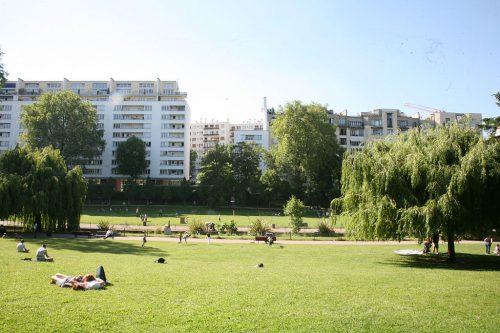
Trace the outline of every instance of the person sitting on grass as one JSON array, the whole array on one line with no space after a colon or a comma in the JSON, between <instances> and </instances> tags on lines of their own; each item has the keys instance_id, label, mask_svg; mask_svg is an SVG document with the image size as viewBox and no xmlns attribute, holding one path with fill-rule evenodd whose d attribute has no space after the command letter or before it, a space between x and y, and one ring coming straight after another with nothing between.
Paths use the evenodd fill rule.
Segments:
<instances>
[{"instance_id":1,"label":"person sitting on grass","mask_svg":"<svg viewBox=\"0 0 500 333\"><path fill-rule=\"evenodd\" d=\"M30 250L26 248L24 244L24 240L22 238L19 243L17 245L17 252L26 253L30 252L28 251Z\"/></svg>"},{"instance_id":2,"label":"person sitting on grass","mask_svg":"<svg viewBox=\"0 0 500 333\"><path fill-rule=\"evenodd\" d=\"M424 247L422 253L423 254L429 254L431 249L432 243L431 239L429 237L424 243Z\"/></svg>"},{"instance_id":3,"label":"person sitting on grass","mask_svg":"<svg viewBox=\"0 0 500 333\"><path fill-rule=\"evenodd\" d=\"M110 237L114 239L113 233L112 229L108 229L106 232L105 237L102 239L106 239Z\"/></svg>"},{"instance_id":4,"label":"person sitting on grass","mask_svg":"<svg viewBox=\"0 0 500 333\"><path fill-rule=\"evenodd\" d=\"M496 255L500 255L500 244L497 244L495 248L494 252Z\"/></svg>"},{"instance_id":5,"label":"person sitting on grass","mask_svg":"<svg viewBox=\"0 0 500 333\"><path fill-rule=\"evenodd\" d=\"M36 261L41 261L52 262L53 260L53 258L49 257L46 249L46 245L44 244L37 250L36 255Z\"/></svg>"}]
</instances>

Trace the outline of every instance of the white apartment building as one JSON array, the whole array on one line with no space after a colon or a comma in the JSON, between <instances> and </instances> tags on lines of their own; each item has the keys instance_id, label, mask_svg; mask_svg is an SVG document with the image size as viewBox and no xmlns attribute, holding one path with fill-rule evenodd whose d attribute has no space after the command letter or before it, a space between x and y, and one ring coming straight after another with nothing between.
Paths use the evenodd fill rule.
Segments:
<instances>
[{"instance_id":1,"label":"white apartment building","mask_svg":"<svg viewBox=\"0 0 500 333\"><path fill-rule=\"evenodd\" d=\"M186 100L187 94L180 91L177 81L163 81L159 79L152 81L120 81L112 79L108 81L71 81L67 79L60 81L25 81L19 78L18 81L8 81L0 92L0 153L5 150L14 148L22 131L18 120L23 106L34 103L42 93L69 90L91 103L97 110L99 128L103 129L106 146L103 154L84 166L84 177L95 179L104 179L110 177L118 179L127 177L116 173L116 147L132 135L142 139L146 144L148 168L142 178L148 177L166 184L173 184L189 177L189 137L190 109Z\"/></svg>"}]
</instances>

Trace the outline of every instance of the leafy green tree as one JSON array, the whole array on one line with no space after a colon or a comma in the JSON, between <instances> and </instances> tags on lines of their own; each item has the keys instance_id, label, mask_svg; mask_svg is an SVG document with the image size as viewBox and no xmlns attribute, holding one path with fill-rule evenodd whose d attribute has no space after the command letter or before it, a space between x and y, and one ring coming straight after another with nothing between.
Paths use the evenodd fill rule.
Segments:
<instances>
[{"instance_id":1,"label":"leafy green tree","mask_svg":"<svg viewBox=\"0 0 500 333\"><path fill-rule=\"evenodd\" d=\"M97 128L97 110L88 102L84 101L77 95L69 91L63 91L52 93L46 93L40 96L39 100L33 104L24 107L20 117L26 131L22 137L29 147L40 149L47 146L60 150L61 154L68 165L78 165L85 164L85 161L101 154L104 149L103 131Z\"/></svg>"},{"instance_id":2,"label":"leafy green tree","mask_svg":"<svg viewBox=\"0 0 500 333\"><path fill-rule=\"evenodd\" d=\"M28 230L32 228L34 223L38 223L41 229L49 232L58 231L71 231L79 229L80 218L87 189L86 183L83 178L82 170L78 166L68 172L64 161L58 150L48 147L41 150L31 150L27 148L16 148L5 153L0 158L0 218L5 219L11 217L18 218Z\"/></svg>"},{"instance_id":3,"label":"leafy green tree","mask_svg":"<svg viewBox=\"0 0 500 333\"><path fill-rule=\"evenodd\" d=\"M293 192L297 196L304 199L311 204L327 205L332 197L338 197L340 188L339 182L341 166L342 149L338 144L334 126L328 123L328 115L326 107L315 103L305 105L298 101L286 104L284 108L280 109L272 125L272 133L278 143L270 150L274 160L274 167L279 174L288 181Z\"/></svg>"},{"instance_id":4,"label":"leafy green tree","mask_svg":"<svg viewBox=\"0 0 500 333\"><path fill-rule=\"evenodd\" d=\"M259 191L260 185L260 180L261 172L259 168L261 157L259 146L242 142L235 145L230 146L230 155L232 168L233 184L233 191L236 201L242 204L248 203L253 194L255 194Z\"/></svg>"},{"instance_id":5,"label":"leafy green tree","mask_svg":"<svg viewBox=\"0 0 500 333\"><path fill-rule=\"evenodd\" d=\"M500 142L486 143L477 131L473 130L462 124L454 124L433 129L416 129L384 141L369 142L363 151L349 154L344 158L342 172L342 198L332 200L332 208L336 211L340 210L352 217L346 226L348 233L356 239L395 239L400 240L407 236L417 237L422 239L437 233L447 239L449 260L455 260L454 239L465 235L485 233L494 228L498 229L500 225L498 203L500 196Z\"/></svg>"},{"instance_id":6,"label":"leafy green tree","mask_svg":"<svg viewBox=\"0 0 500 333\"><path fill-rule=\"evenodd\" d=\"M197 177L197 181L199 185L199 189L200 197L205 199L209 206L214 207L225 205L230 201L232 186L233 182L230 150L228 146L218 145L215 148L207 152L207 154L203 157L201 169Z\"/></svg>"},{"instance_id":7,"label":"leafy green tree","mask_svg":"<svg viewBox=\"0 0 500 333\"><path fill-rule=\"evenodd\" d=\"M7 79L7 77L8 73L4 70L4 66L2 62L1 61L2 55L5 53L3 53L0 48L0 89L2 88Z\"/></svg>"},{"instance_id":8,"label":"leafy green tree","mask_svg":"<svg viewBox=\"0 0 500 333\"><path fill-rule=\"evenodd\" d=\"M281 172L275 167L268 167L261 176L260 181L264 190L264 200L268 202L269 206L272 204L280 203L284 203L292 194L292 190L290 185L286 178L286 172ZM271 157L269 157L266 163L268 166L272 165Z\"/></svg>"},{"instance_id":9,"label":"leafy green tree","mask_svg":"<svg viewBox=\"0 0 500 333\"><path fill-rule=\"evenodd\" d=\"M196 170L196 161L198 157L198 155L196 151L192 149L190 151L190 164L189 173L191 178L194 179L193 177L194 177Z\"/></svg>"},{"instance_id":10,"label":"leafy green tree","mask_svg":"<svg viewBox=\"0 0 500 333\"><path fill-rule=\"evenodd\" d=\"M305 208L303 202L299 199L294 196L292 196L288 201L284 207L284 214L290 217L290 223L292 227L292 232L297 233L301 229Z\"/></svg>"},{"instance_id":11,"label":"leafy green tree","mask_svg":"<svg viewBox=\"0 0 500 333\"><path fill-rule=\"evenodd\" d=\"M146 150L144 141L134 136L130 136L126 141L119 144L117 148L116 155L118 173L128 175L132 178L135 179L144 172L147 167L146 154Z\"/></svg>"}]
</instances>

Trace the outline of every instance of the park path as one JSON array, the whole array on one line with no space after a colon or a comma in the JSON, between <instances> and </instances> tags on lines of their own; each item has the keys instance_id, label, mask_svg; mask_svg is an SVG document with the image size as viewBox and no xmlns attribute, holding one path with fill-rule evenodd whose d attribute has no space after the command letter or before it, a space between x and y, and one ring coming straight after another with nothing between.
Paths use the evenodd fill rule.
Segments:
<instances>
[{"instance_id":1,"label":"park path","mask_svg":"<svg viewBox=\"0 0 500 333\"><path fill-rule=\"evenodd\" d=\"M412 246L418 248L422 247L415 241L352 241L322 240L292 240L280 239L278 238L274 244L277 245L361 245L403 245ZM253 240L245 239L220 239L212 236L211 240L211 244L250 244L257 243L266 244L263 242L257 242ZM161 237L153 236L151 237L147 237L148 242L150 241L167 242L177 242L180 240L176 237ZM117 236L115 240L122 240L142 242L143 237L125 236ZM189 237L187 241L189 243L207 243L207 238L203 236L197 237ZM460 242L462 243L482 244L482 241L468 241L464 240ZM111 239L103 240L104 241L114 241Z\"/></svg>"}]
</instances>

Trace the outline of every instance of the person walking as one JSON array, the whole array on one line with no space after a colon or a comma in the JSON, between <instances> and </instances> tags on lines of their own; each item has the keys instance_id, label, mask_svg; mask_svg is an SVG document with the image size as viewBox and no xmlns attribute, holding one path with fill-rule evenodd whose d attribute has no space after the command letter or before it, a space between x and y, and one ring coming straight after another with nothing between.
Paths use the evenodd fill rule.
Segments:
<instances>
[{"instance_id":1,"label":"person walking","mask_svg":"<svg viewBox=\"0 0 500 333\"><path fill-rule=\"evenodd\" d=\"M493 241L491 235L489 236L484 239L485 249L486 254L490 254L492 241Z\"/></svg>"},{"instance_id":2,"label":"person walking","mask_svg":"<svg viewBox=\"0 0 500 333\"><path fill-rule=\"evenodd\" d=\"M211 235L210 231L208 232L207 233L207 241L209 245L211 241Z\"/></svg>"},{"instance_id":3,"label":"person walking","mask_svg":"<svg viewBox=\"0 0 500 333\"><path fill-rule=\"evenodd\" d=\"M145 247L143 246L145 245L147 241L146 236L146 234L147 236L146 231L144 231L143 242L141 247Z\"/></svg>"},{"instance_id":4,"label":"person walking","mask_svg":"<svg viewBox=\"0 0 500 333\"><path fill-rule=\"evenodd\" d=\"M39 227L38 222L35 222L33 226L34 238L37 238L37 234Z\"/></svg>"}]
</instances>

